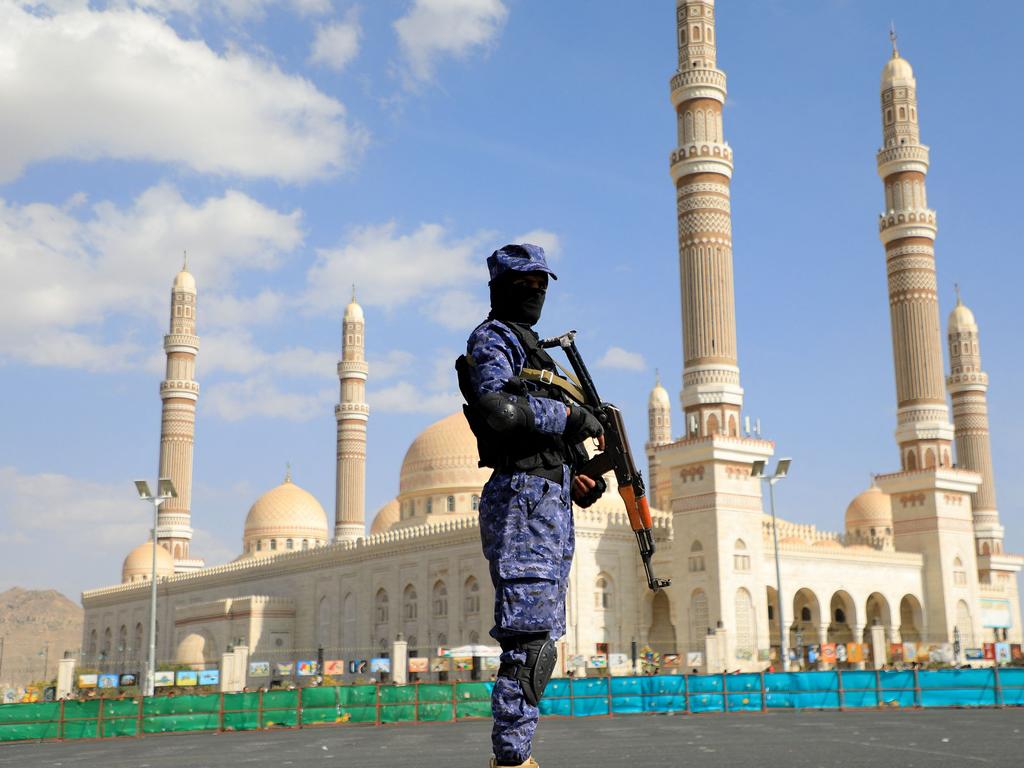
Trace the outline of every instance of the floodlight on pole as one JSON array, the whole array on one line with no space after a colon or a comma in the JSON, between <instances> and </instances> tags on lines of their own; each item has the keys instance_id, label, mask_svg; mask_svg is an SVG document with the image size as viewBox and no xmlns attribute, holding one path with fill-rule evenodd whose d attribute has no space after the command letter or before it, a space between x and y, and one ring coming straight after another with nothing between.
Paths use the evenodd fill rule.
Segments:
<instances>
[{"instance_id":1,"label":"floodlight on pole","mask_svg":"<svg viewBox=\"0 0 1024 768\"><path fill-rule=\"evenodd\" d=\"M171 478L160 478L157 485L159 494L154 497L146 480L133 481L140 500L151 503L153 507L153 525L151 534L152 550L149 645L146 671L143 682L143 696L154 696L155 686L156 620L157 579L157 533L159 508L162 503L178 496Z\"/></svg>"},{"instance_id":2,"label":"floodlight on pole","mask_svg":"<svg viewBox=\"0 0 1024 768\"><path fill-rule=\"evenodd\" d=\"M765 474L766 464L765 460L754 460L751 467L751 477L758 479L768 484L770 501L777 587L777 606L780 640L780 653L784 670L789 671L789 662L787 649L786 636L787 631L784 618L780 557L774 497L774 484L787 477L790 466L792 462L791 458L780 458L774 472L770 477Z\"/></svg>"}]
</instances>

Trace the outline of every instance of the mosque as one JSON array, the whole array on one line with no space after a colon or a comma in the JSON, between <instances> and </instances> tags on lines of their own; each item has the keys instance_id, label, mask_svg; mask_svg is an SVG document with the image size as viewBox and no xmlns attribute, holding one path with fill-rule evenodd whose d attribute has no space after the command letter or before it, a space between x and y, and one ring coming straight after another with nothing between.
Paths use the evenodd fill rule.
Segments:
<instances>
[{"instance_id":1,"label":"mosque","mask_svg":"<svg viewBox=\"0 0 1024 768\"><path fill-rule=\"evenodd\" d=\"M976 317L958 300L947 322L948 376L944 371L934 253L937 214L927 207L928 148L920 142L914 71L895 48L882 70L880 100L883 145L876 157L886 203L877 223L887 268L897 401L896 439L901 463L849 503L842 532L781 520L774 526L751 466L772 457L775 444L744 429L734 307L729 189L734 156L722 130L727 76L717 67L713 0L677 0L678 67L669 85L679 136L669 164L677 199L684 361L681 434L672 430L672 400L659 382L650 394L647 457L659 573L673 577L671 588L652 594L646 587L626 513L614 492L587 510L576 509L577 547L568 594L567 634L558 644L563 672L571 659L599 654L629 654L633 641L706 670L761 669L780 651L780 621L790 649L829 643L861 643L875 664L897 648L959 642L962 657L975 658L984 643L1023 641L1016 576L1024 559L1004 552L990 452L986 392ZM191 664L217 664L226 648L244 648L252 659L285 662L317 653L340 660L390 655L396 638L404 638L409 656L434 656L440 646L488 643L493 593L480 546L477 509L488 471L478 467L475 441L460 412L432 424L413 440L402 463L398 495L375 513L367 533L364 500L367 424L364 312L354 299L344 311L337 430L337 476L333 530L322 504L288 477L254 501L245 521L239 556L233 562L207 566L190 551L192 449L197 398L196 283L186 266L174 279L162 396L159 476L173 478L179 496L161 507L156 535L158 591L157 658ZM123 564L123 583L84 592L83 664L136 669L147 645L152 542L130 551Z\"/></svg>"}]
</instances>

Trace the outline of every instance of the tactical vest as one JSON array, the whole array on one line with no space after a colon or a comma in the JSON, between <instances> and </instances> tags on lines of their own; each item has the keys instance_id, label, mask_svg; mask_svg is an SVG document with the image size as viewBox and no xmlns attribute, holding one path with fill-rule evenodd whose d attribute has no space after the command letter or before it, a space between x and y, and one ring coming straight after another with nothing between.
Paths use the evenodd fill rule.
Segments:
<instances>
[{"instance_id":1,"label":"tactical vest","mask_svg":"<svg viewBox=\"0 0 1024 768\"><path fill-rule=\"evenodd\" d=\"M461 355L455 363L460 389L467 402L463 409L478 444L479 466L505 471L549 474L567 464L573 467L587 458L583 446L568 444L561 436L544 433L535 430L511 434L494 433L476 407L477 396L471 385L469 372L474 363L467 355ZM538 336L526 325L505 321L500 321L513 332L525 351L526 359L523 369L533 372L549 372L551 376L531 376L528 381L517 376L510 379L503 388L505 392L519 396L529 395L550 399L570 405L573 400L566 394L564 381L558 377L555 362L539 344Z\"/></svg>"}]
</instances>

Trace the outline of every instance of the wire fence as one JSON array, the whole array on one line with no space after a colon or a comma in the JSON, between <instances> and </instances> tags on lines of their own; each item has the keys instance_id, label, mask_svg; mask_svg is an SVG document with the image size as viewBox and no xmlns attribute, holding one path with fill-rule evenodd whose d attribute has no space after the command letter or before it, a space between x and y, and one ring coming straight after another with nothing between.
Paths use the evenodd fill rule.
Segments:
<instances>
[{"instance_id":1,"label":"wire fence","mask_svg":"<svg viewBox=\"0 0 1024 768\"><path fill-rule=\"evenodd\" d=\"M490 717L491 682L418 683L402 686L375 684L176 696L103 698L0 705L0 741L102 739L163 733L245 731L347 724L383 725L457 721ZM693 714L751 712L792 709L850 710L871 708L990 707L1024 706L1024 668L987 669L765 673L552 679L540 707L542 716L567 718L653 713Z\"/></svg>"}]
</instances>

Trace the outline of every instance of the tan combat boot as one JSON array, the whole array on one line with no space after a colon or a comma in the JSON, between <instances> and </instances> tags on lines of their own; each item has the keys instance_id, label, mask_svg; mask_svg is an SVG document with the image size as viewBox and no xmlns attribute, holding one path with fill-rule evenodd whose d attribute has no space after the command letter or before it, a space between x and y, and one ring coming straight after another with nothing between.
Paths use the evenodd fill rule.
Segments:
<instances>
[{"instance_id":1,"label":"tan combat boot","mask_svg":"<svg viewBox=\"0 0 1024 768\"><path fill-rule=\"evenodd\" d=\"M539 768L539 765L531 756L524 762L513 768ZM490 763L490 768L499 768L496 763L496 759L492 757Z\"/></svg>"}]
</instances>

